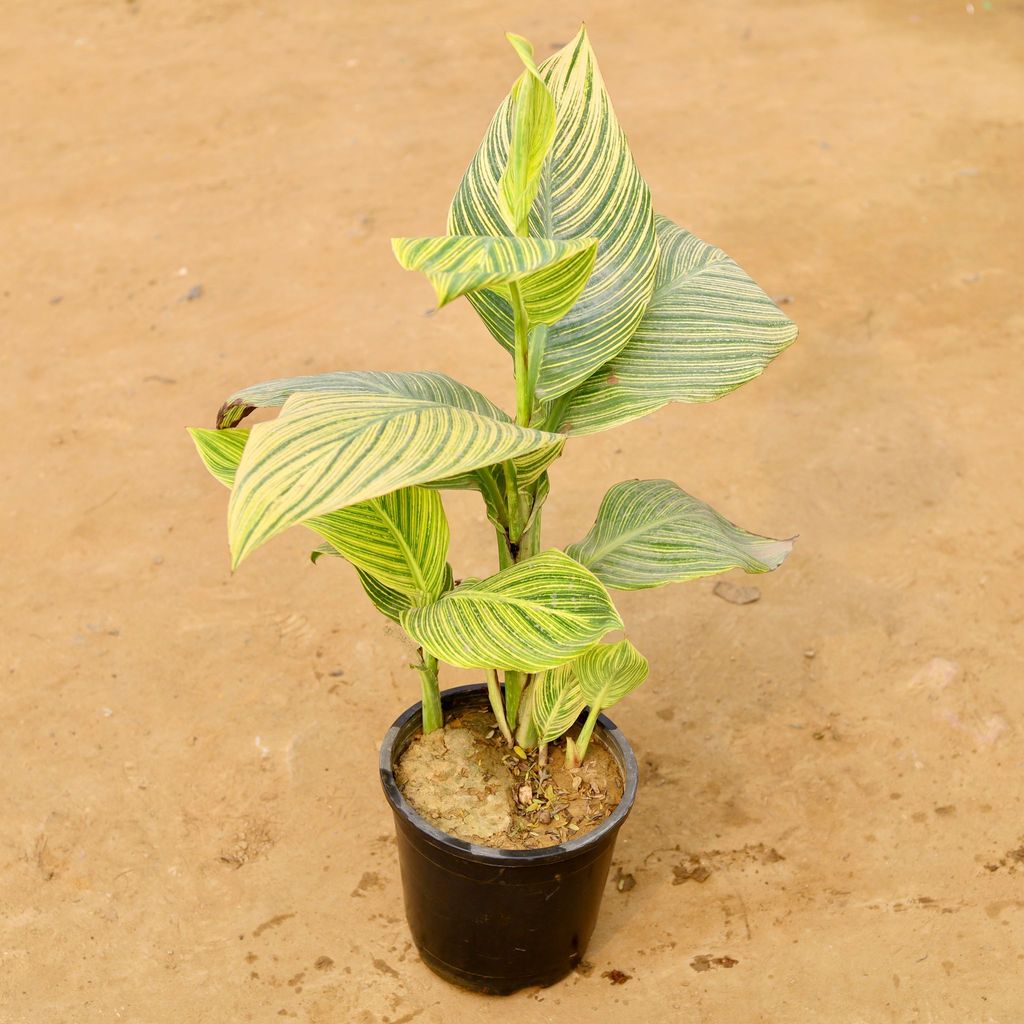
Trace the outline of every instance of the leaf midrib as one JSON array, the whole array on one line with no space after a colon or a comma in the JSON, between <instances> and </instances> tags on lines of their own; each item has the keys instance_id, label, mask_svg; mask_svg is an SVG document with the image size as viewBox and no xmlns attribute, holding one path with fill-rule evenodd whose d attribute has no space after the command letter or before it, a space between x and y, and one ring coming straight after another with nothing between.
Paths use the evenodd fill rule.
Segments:
<instances>
[{"instance_id":1,"label":"leaf midrib","mask_svg":"<svg viewBox=\"0 0 1024 1024\"><path fill-rule=\"evenodd\" d=\"M385 509L383 503L383 499L372 499L379 515L386 527L392 535L404 558L411 575L420 592L425 595L430 595L427 583L422 573L421 568L405 538Z\"/></svg>"},{"instance_id":2,"label":"leaf midrib","mask_svg":"<svg viewBox=\"0 0 1024 1024\"><path fill-rule=\"evenodd\" d=\"M671 524L675 517L668 516L657 520L648 520L643 524L635 529L620 534L602 546L596 546L592 557L589 561L593 564L606 556L608 552L613 551L624 545L628 542L642 535L662 526Z\"/></svg>"}]
</instances>

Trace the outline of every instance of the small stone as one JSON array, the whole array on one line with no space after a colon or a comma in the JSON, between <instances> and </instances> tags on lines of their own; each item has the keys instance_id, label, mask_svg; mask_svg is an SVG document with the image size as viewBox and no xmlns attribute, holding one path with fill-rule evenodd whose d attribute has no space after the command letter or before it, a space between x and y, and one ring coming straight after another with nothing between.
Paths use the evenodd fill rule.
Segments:
<instances>
[{"instance_id":1,"label":"small stone","mask_svg":"<svg viewBox=\"0 0 1024 1024\"><path fill-rule=\"evenodd\" d=\"M715 584L713 594L731 603L739 605L750 604L759 601L761 594L759 588L751 586L739 586L728 581L722 580Z\"/></svg>"}]
</instances>

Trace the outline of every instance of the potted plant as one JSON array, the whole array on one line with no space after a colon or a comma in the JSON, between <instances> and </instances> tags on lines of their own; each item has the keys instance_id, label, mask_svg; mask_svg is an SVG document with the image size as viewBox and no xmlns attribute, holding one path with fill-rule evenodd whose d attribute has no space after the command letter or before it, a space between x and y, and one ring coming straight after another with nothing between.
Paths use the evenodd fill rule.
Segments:
<instances>
[{"instance_id":1,"label":"potted plant","mask_svg":"<svg viewBox=\"0 0 1024 1024\"><path fill-rule=\"evenodd\" d=\"M711 402L753 378L796 337L796 328L731 258L655 212L615 116L584 29L571 43L538 66L526 39L508 36L525 67L495 116L454 197L445 236L393 240L399 264L428 276L440 307L465 295L514 362L515 414L509 415L476 390L442 373L341 372L271 381L237 391L221 408L215 429L190 431L207 469L230 489L228 525L232 569L281 530L300 524L320 536L313 558L334 554L351 563L368 597L415 644L422 699L394 723L381 746L381 777L395 816L409 924L423 959L444 977L481 991L500 992L556 981L579 962L594 924L617 832L632 805L638 775L629 745L603 713L645 681L648 664L628 639L607 639L623 625L608 591L652 588L734 569L767 572L781 564L793 542L749 534L667 480L627 480L610 487L586 536L563 551L544 548L540 530L551 468L569 438L615 427L674 402ZM447 489L472 489L481 495L497 541L497 572L485 579L457 579L449 561L449 531L440 494ZM482 683L442 693L437 680L439 663L479 669ZM278 418L247 429L239 425L252 409L279 406Z\"/></svg>"}]
</instances>

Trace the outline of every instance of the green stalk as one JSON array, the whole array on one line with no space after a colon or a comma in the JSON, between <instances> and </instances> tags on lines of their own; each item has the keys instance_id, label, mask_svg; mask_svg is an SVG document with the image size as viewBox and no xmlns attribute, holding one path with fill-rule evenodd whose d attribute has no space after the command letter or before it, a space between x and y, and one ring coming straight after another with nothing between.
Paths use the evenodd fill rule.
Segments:
<instances>
[{"instance_id":1,"label":"green stalk","mask_svg":"<svg viewBox=\"0 0 1024 1024\"><path fill-rule=\"evenodd\" d=\"M513 738L504 711L500 685L496 669L487 669L487 684L490 703L496 719L497 725L503 736L510 747L514 746Z\"/></svg>"},{"instance_id":2,"label":"green stalk","mask_svg":"<svg viewBox=\"0 0 1024 1024\"><path fill-rule=\"evenodd\" d=\"M505 671L504 679L505 715L510 730L516 728L523 689L523 677L521 672Z\"/></svg>"},{"instance_id":3,"label":"green stalk","mask_svg":"<svg viewBox=\"0 0 1024 1024\"><path fill-rule=\"evenodd\" d=\"M435 657L425 652L420 648L420 664L412 666L419 672L421 677L422 723L422 732L426 734L442 727L443 723L443 717L438 679L438 662Z\"/></svg>"},{"instance_id":4,"label":"green stalk","mask_svg":"<svg viewBox=\"0 0 1024 1024\"><path fill-rule=\"evenodd\" d=\"M576 748L578 760L581 763L585 757L594 729L601 711L600 707L590 707L587 718L576 741Z\"/></svg>"},{"instance_id":5,"label":"green stalk","mask_svg":"<svg viewBox=\"0 0 1024 1024\"><path fill-rule=\"evenodd\" d=\"M513 282L509 285L514 315L514 334L515 338L514 359L514 368L517 396L517 423L521 426L528 426L532 415L533 395L529 385L528 346L529 325L526 311L517 282Z\"/></svg>"},{"instance_id":6,"label":"green stalk","mask_svg":"<svg viewBox=\"0 0 1024 1024\"><path fill-rule=\"evenodd\" d=\"M536 499L537 485L532 485L529 492L520 493L512 461L504 465L506 485L508 520L508 548L499 535L499 562L505 548L513 564L519 563L537 554L540 548L540 510L533 511L533 503ZM509 285L514 317L514 367L516 390L516 418L519 425L528 427L533 414L534 397L529 364L529 326L527 313L518 284L513 282ZM522 673L506 671L505 676L505 709L506 721L513 729L517 726L524 690L530 678ZM532 737L531 747L536 743L528 720L519 724L519 736ZM519 224L519 235L528 236L528 224ZM526 521L532 515L530 526L526 529Z\"/></svg>"},{"instance_id":7,"label":"green stalk","mask_svg":"<svg viewBox=\"0 0 1024 1024\"><path fill-rule=\"evenodd\" d=\"M539 738L533 722L532 707L532 702L530 698L530 688L535 677L530 674L527 684L524 688L520 707L522 711L516 735L517 744L525 749L530 749L536 746Z\"/></svg>"}]
</instances>

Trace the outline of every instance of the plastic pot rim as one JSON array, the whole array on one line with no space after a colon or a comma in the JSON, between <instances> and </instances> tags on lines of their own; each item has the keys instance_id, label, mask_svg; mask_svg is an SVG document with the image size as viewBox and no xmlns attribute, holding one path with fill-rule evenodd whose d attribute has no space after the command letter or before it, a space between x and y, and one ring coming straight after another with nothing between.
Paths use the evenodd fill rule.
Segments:
<instances>
[{"instance_id":1,"label":"plastic pot rim","mask_svg":"<svg viewBox=\"0 0 1024 1024\"><path fill-rule=\"evenodd\" d=\"M399 716L385 734L380 750L379 766L382 785L387 799L393 810L436 844L465 859L507 867L539 865L571 858L590 847L599 845L606 835L616 832L632 809L638 786L638 767L631 745L615 724L603 714L598 719L602 740L619 763L623 774L623 795L613 812L596 828L582 836L557 845L534 849L505 849L476 844L453 836L437 828L420 815L402 793L395 778L394 765L402 751L394 749L399 737L421 713L421 702L416 702ZM486 683L477 683L447 689L441 693L442 707L446 711L462 697L487 695Z\"/></svg>"}]
</instances>

